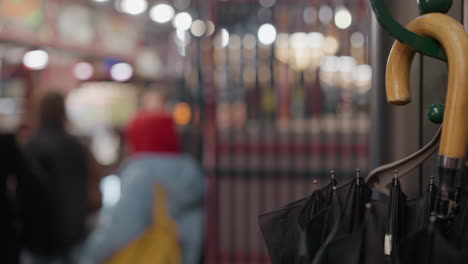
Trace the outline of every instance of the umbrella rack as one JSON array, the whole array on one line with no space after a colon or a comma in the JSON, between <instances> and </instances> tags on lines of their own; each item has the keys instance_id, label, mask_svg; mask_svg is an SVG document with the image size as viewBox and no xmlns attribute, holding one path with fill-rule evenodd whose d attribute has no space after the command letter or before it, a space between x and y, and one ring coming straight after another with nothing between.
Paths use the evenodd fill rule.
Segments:
<instances>
[{"instance_id":1,"label":"umbrella rack","mask_svg":"<svg viewBox=\"0 0 468 264\"><path fill-rule=\"evenodd\" d=\"M464 120L468 113L468 35L461 24L445 14L451 8L452 0L437 0L417 1L423 15L413 20L405 28L392 17L383 0L370 0L379 23L397 39L394 43L387 62L386 79L387 102L394 105L404 105L410 103L409 74L413 58L416 52L447 62L449 71L446 105L432 105L430 120L436 123L444 121L443 125L431 141L419 151L401 160L376 168L364 180L357 169L355 179L340 185L336 180L332 171L330 183L321 188L315 187L310 196L290 203L274 211L263 214L259 218L262 231L272 264L282 264L385 263L399 264L412 263L468 263L468 254L463 252L468 248L468 188L462 176L468 139L468 123ZM438 184L432 175L425 195L410 201L401 189L400 178L419 165L435 152L438 152ZM371 200L375 191L382 193L385 198L378 200Z\"/></svg>"}]
</instances>

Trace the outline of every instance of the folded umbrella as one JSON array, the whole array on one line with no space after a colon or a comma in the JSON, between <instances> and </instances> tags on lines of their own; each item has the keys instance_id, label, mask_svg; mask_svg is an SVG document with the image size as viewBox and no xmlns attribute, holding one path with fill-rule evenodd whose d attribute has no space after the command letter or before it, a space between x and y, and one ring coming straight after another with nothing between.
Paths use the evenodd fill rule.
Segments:
<instances>
[{"instance_id":1,"label":"folded umbrella","mask_svg":"<svg viewBox=\"0 0 468 264\"><path fill-rule=\"evenodd\" d=\"M305 219L302 221L307 222L307 218L314 217L310 214L317 212L321 208L325 207L328 202L324 197L330 197L329 193L332 188L329 186L336 184L336 180L332 179L330 183L324 187L319 189L317 188L308 198L304 198L290 203L274 211L263 214L259 216L260 225L264 239L270 258L271 264L295 264L302 263L307 260L301 252L301 237L302 231L298 222L298 218Z\"/></svg>"},{"instance_id":2,"label":"folded umbrella","mask_svg":"<svg viewBox=\"0 0 468 264\"><path fill-rule=\"evenodd\" d=\"M389 200L388 221L385 235L384 244L385 254L390 256L395 254L395 253L399 239L402 237L405 231L405 223L406 203L407 199L406 195L402 192L400 182L398 178L398 171L395 171L395 176L393 180Z\"/></svg>"},{"instance_id":3,"label":"folded umbrella","mask_svg":"<svg viewBox=\"0 0 468 264\"><path fill-rule=\"evenodd\" d=\"M328 205L328 201L326 201L322 193L322 191L317 188L318 182L314 179L314 190L307 202L301 210L298 216L297 220L300 232L299 251L299 255L304 262L308 262L309 258L308 259L307 244L307 237L305 227L309 221L321 211ZM333 181L328 185L333 185L334 183Z\"/></svg>"},{"instance_id":4,"label":"folded umbrella","mask_svg":"<svg viewBox=\"0 0 468 264\"><path fill-rule=\"evenodd\" d=\"M313 260L316 254L329 238L332 240L335 236L352 233L362 222L363 210L366 203L371 201L372 192L360 176L358 169L355 178L346 184L337 188L334 185L331 194L331 206L330 206L316 214L304 227L306 237L308 257Z\"/></svg>"},{"instance_id":5,"label":"folded umbrella","mask_svg":"<svg viewBox=\"0 0 468 264\"><path fill-rule=\"evenodd\" d=\"M355 179L351 183L346 193L341 192L338 189L338 198L343 205L342 218L343 220L341 224L342 232L345 233L350 233L357 228L360 224L362 220L364 213L364 205L371 201L372 191L367 185L364 180L360 175L359 169L357 169Z\"/></svg>"}]
</instances>

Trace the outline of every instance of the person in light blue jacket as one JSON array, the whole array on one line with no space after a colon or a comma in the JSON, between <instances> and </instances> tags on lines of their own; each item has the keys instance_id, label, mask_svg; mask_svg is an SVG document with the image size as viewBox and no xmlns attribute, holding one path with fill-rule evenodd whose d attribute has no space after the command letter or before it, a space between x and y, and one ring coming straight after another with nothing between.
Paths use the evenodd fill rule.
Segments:
<instances>
[{"instance_id":1,"label":"person in light blue jacket","mask_svg":"<svg viewBox=\"0 0 468 264\"><path fill-rule=\"evenodd\" d=\"M180 153L179 138L174 127L172 118L162 113L148 112L142 112L132 121L128 130L128 140L132 153L130 158L123 166L119 173L122 181L121 197L115 206L102 212L99 225L90 236L83 247L80 260L82 264L104 263L109 258L141 235L153 223L153 204L156 184L161 184L166 188L170 216L178 224L182 253L183 264L198 264L201 257L204 234L204 205L205 181L201 168L193 158Z\"/></svg>"}]
</instances>

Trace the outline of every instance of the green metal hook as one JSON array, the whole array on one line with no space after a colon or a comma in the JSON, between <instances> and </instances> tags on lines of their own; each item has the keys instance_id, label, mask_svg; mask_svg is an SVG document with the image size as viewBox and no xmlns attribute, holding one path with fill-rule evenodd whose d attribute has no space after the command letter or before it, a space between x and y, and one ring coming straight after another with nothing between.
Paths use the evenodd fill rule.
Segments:
<instances>
[{"instance_id":1,"label":"green metal hook","mask_svg":"<svg viewBox=\"0 0 468 264\"><path fill-rule=\"evenodd\" d=\"M447 61L447 58L444 50L438 42L432 39L412 32L407 29L396 21L393 17L388 10L384 0L370 0L372 7L377 18L382 27L386 29L390 34L403 43L411 47L417 51L423 54L440 60Z\"/></svg>"}]
</instances>

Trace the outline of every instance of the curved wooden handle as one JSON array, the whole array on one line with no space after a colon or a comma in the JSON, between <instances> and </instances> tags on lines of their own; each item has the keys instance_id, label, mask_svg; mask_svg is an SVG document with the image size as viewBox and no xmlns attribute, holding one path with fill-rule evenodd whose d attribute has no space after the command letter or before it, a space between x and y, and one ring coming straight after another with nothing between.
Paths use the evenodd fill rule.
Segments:
<instances>
[{"instance_id":1,"label":"curved wooden handle","mask_svg":"<svg viewBox=\"0 0 468 264\"><path fill-rule=\"evenodd\" d=\"M468 135L468 93L468 36L464 30L463 26L454 19L446 15L436 13L432 13L417 18L408 24L407 28L412 31L435 39L441 43L445 50L448 58L448 67L449 71L447 95L445 106L444 122L440 149L439 154L447 157L456 158L465 158ZM409 87L409 71L415 51L411 48L400 42L396 41L393 46L387 64L386 87L388 103L400 105L409 103L411 99Z\"/></svg>"}]
</instances>

